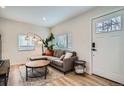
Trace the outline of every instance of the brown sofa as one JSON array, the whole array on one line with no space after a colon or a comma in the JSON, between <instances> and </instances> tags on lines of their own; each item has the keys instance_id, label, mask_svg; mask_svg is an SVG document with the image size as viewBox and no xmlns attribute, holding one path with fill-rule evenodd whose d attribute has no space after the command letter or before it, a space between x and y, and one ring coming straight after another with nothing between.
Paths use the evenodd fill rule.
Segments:
<instances>
[{"instance_id":1,"label":"brown sofa","mask_svg":"<svg viewBox=\"0 0 124 93\"><path fill-rule=\"evenodd\" d=\"M44 60L42 59L46 60L50 60L51 64L50 62L50 66L51 66L61 71L65 74L70 71L73 70L74 66L74 61L78 59L77 54L76 56L76 52L72 51L64 50L57 49L59 50L54 50L54 55L52 56L46 56L32 57L30 59L31 61L40 60ZM60 59L61 56L67 52L71 52L73 54L72 57L61 60Z\"/></svg>"}]
</instances>

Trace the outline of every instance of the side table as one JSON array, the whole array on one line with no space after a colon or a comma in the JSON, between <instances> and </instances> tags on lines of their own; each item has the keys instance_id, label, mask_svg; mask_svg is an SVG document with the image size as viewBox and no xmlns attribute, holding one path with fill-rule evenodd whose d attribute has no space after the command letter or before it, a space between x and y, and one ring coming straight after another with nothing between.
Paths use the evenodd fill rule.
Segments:
<instances>
[{"instance_id":1,"label":"side table","mask_svg":"<svg viewBox=\"0 0 124 93\"><path fill-rule=\"evenodd\" d=\"M75 72L77 74L83 74L83 76L86 71L86 61L80 60L76 60L74 64Z\"/></svg>"}]
</instances>

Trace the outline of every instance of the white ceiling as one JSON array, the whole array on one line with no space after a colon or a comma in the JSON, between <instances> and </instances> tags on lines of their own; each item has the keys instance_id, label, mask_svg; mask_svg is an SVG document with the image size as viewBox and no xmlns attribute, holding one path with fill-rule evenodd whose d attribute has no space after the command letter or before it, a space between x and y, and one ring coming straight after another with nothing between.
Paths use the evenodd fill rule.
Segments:
<instances>
[{"instance_id":1,"label":"white ceiling","mask_svg":"<svg viewBox=\"0 0 124 93\"><path fill-rule=\"evenodd\" d=\"M51 27L59 23L69 19L73 17L77 16L95 7L91 6L9 6L5 8L0 8L0 17L1 17L14 20L24 22L38 25L47 27ZM44 21L42 20L43 16L44 17L48 20Z\"/></svg>"}]
</instances>

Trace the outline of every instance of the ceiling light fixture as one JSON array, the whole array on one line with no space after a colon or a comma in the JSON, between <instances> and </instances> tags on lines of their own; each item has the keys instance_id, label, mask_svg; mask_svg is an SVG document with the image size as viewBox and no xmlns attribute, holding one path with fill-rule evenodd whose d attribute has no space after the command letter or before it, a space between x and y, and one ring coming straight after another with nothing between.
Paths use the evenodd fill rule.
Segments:
<instances>
[{"instance_id":1,"label":"ceiling light fixture","mask_svg":"<svg viewBox=\"0 0 124 93\"><path fill-rule=\"evenodd\" d=\"M30 39L28 35L25 37L25 40L29 40Z\"/></svg>"},{"instance_id":2,"label":"ceiling light fixture","mask_svg":"<svg viewBox=\"0 0 124 93\"><path fill-rule=\"evenodd\" d=\"M32 40L35 42L37 41L37 38L34 36Z\"/></svg>"},{"instance_id":3,"label":"ceiling light fixture","mask_svg":"<svg viewBox=\"0 0 124 93\"><path fill-rule=\"evenodd\" d=\"M42 40L40 40L39 39L38 44L42 45L40 44L43 44Z\"/></svg>"},{"instance_id":4,"label":"ceiling light fixture","mask_svg":"<svg viewBox=\"0 0 124 93\"><path fill-rule=\"evenodd\" d=\"M42 45L42 52L44 52L43 45L43 39L38 35L34 33L27 33L25 39L26 40L30 40L31 37L32 41L33 41L39 44L40 45Z\"/></svg>"},{"instance_id":5,"label":"ceiling light fixture","mask_svg":"<svg viewBox=\"0 0 124 93\"><path fill-rule=\"evenodd\" d=\"M45 17L42 18L43 21L47 21Z\"/></svg>"}]
</instances>

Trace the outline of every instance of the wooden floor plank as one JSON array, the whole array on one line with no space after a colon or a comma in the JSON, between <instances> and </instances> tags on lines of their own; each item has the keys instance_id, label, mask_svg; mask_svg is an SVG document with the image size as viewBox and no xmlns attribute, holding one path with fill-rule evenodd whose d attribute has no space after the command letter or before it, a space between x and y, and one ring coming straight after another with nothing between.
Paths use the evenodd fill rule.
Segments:
<instances>
[{"instance_id":1,"label":"wooden floor plank","mask_svg":"<svg viewBox=\"0 0 124 93\"><path fill-rule=\"evenodd\" d=\"M109 86L114 85L116 86L121 84L116 83L106 79L99 77L95 75L90 75L86 74L85 76L77 75L74 73L71 73L67 74L57 79L55 79L51 81L48 82L48 85L51 86ZM9 86L21 86L25 85L23 83L23 81L21 77L19 69L19 65L13 65L15 66L11 66L9 78L8 83Z\"/></svg>"}]
</instances>

